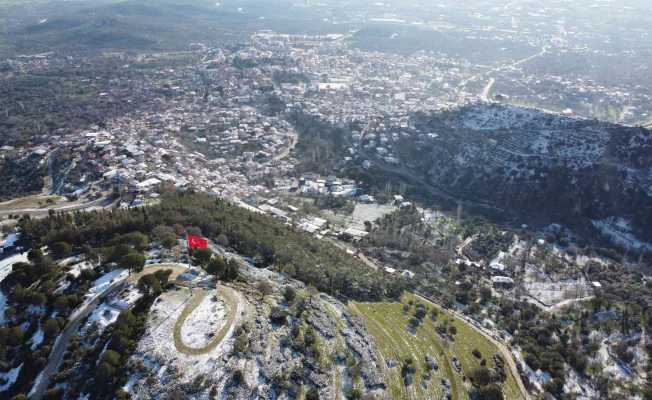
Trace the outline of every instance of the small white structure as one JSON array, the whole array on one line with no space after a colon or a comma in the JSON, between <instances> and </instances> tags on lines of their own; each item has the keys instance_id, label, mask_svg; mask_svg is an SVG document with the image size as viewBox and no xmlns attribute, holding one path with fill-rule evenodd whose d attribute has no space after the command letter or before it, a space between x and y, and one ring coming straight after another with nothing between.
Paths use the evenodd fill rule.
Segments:
<instances>
[{"instance_id":1,"label":"small white structure","mask_svg":"<svg viewBox=\"0 0 652 400\"><path fill-rule=\"evenodd\" d=\"M493 270L501 272L505 270L506 268L507 267L503 264L497 261L492 261L489 267Z\"/></svg>"},{"instance_id":2,"label":"small white structure","mask_svg":"<svg viewBox=\"0 0 652 400\"><path fill-rule=\"evenodd\" d=\"M492 284L495 286L512 286L514 285L514 281L512 278L503 276L495 276L491 278Z\"/></svg>"},{"instance_id":3,"label":"small white structure","mask_svg":"<svg viewBox=\"0 0 652 400\"><path fill-rule=\"evenodd\" d=\"M401 276L408 279L412 279L415 277L415 273L409 270L405 270L401 272Z\"/></svg>"}]
</instances>

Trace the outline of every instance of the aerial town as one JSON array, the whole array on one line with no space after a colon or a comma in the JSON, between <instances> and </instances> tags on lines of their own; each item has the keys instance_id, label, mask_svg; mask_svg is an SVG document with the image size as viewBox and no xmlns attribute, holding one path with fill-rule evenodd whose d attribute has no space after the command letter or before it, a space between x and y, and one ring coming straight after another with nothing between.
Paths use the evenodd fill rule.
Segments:
<instances>
[{"instance_id":1,"label":"aerial town","mask_svg":"<svg viewBox=\"0 0 652 400\"><path fill-rule=\"evenodd\" d=\"M646 82L634 78L610 81L609 61L584 71L578 59L605 60L621 57L585 18L565 24L572 11L561 5L489 7L447 18L440 9L461 10L447 1L422 13L412 4L349 5L291 4L296 13L317 13L320 23L343 28L291 33L264 25L267 14L250 23L257 28L217 43L199 35L178 48L80 50L60 49L9 55L0 60L0 160L0 394L12 399L196 398L403 399L649 399L652 242L652 158L652 98ZM247 7L216 3L236 19L253 12ZM53 21L43 17L33 29L35 37ZM626 55L637 62L646 56L632 51Z\"/></svg>"}]
</instances>

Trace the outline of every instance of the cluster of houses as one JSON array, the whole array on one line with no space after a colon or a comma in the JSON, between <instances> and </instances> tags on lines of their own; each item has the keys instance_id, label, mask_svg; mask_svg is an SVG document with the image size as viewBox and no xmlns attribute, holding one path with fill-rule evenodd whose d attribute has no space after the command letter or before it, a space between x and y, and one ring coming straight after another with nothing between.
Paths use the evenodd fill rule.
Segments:
<instances>
[{"instance_id":1,"label":"cluster of houses","mask_svg":"<svg viewBox=\"0 0 652 400\"><path fill-rule=\"evenodd\" d=\"M295 191L303 194L326 195L331 195L335 197L354 197L360 193L361 191L354 180L343 178L339 178L334 176L322 177L320 175L311 173L303 175L299 179Z\"/></svg>"}]
</instances>

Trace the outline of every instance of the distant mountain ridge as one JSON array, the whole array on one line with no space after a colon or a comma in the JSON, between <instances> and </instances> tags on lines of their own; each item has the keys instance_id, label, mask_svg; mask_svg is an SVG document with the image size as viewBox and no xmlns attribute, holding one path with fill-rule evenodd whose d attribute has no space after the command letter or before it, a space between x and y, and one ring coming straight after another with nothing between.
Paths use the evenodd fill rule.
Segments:
<instances>
[{"instance_id":1,"label":"distant mountain ridge","mask_svg":"<svg viewBox=\"0 0 652 400\"><path fill-rule=\"evenodd\" d=\"M164 0L156 2L144 0L129 0L110 4L76 3L72 6L64 5L70 8L69 12L61 13L49 9L41 14L35 12L21 24L10 29L9 35L16 45L16 49L32 52L40 50L63 49L101 49L110 48L130 50L159 49L186 49L189 42L205 40L219 40L245 32L252 18L219 9L212 4L204 1L190 2L183 0Z\"/></svg>"}]
</instances>

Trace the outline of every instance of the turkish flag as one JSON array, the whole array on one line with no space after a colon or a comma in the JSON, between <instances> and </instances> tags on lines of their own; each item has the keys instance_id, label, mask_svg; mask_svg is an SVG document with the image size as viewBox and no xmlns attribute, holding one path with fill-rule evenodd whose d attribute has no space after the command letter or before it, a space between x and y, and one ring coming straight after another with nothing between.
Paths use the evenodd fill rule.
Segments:
<instances>
[{"instance_id":1,"label":"turkish flag","mask_svg":"<svg viewBox=\"0 0 652 400\"><path fill-rule=\"evenodd\" d=\"M208 242L205 238L188 234L187 237L188 248L191 250L194 249L204 249L208 247Z\"/></svg>"}]
</instances>

